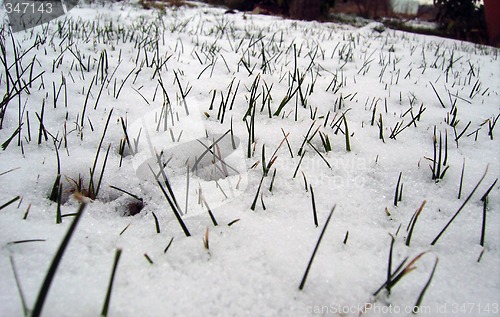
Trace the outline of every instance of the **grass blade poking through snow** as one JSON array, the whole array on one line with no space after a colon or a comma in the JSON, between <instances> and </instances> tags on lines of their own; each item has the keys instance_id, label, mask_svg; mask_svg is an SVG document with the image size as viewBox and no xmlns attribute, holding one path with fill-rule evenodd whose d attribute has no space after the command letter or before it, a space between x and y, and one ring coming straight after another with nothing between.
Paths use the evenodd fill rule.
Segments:
<instances>
[{"instance_id":1,"label":"grass blade poking through snow","mask_svg":"<svg viewBox=\"0 0 500 317\"><path fill-rule=\"evenodd\" d=\"M261 188L264 177L263 175L262 177L259 184L256 195L255 196L255 197L251 206L251 210L254 211L255 211L255 209L258 198Z\"/></svg>"},{"instance_id":2,"label":"grass blade poking through snow","mask_svg":"<svg viewBox=\"0 0 500 317\"><path fill-rule=\"evenodd\" d=\"M389 235L391 236L391 242L390 247L388 260L387 279L385 284L385 288L386 288L388 294L390 295L391 291L391 287L392 269L393 251L395 240L394 236L393 235Z\"/></svg>"},{"instance_id":3,"label":"grass blade poking through snow","mask_svg":"<svg viewBox=\"0 0 500 317\"><path fill-rule=\"evenodd\" d=\"M414 314L418 313L419 309L419 305L420 306L426 291L427 291L428 287L429 287L432 280L437 267L438 261L439 263L439 258L436 258L435 265L434 263L433 269L426 284L422 290L413 309L413 314Z\"/></svg>"},{"instance_id":4,"label":"grass blade poking through snow","mask_svg":"<svg viewBox=\"0 0 500 317\"><path fill-rule=\"evenodd\" d=\"M488 195L498 181L498 177L485 193L482 197L481 200L483 203L483 215L482 226L480 244L483 248L484 246L485 237L486 225L486 213L487 209Z\"/></svg>"},{"instance_id":5,"label":"grass blade poking through snow","mask_svg":"<svg viewBox=\"0 0 500 317\"><path fill-rule=\"evenodd\" d=\"M143 199L136 195L127 191L112 185L108 186L113 189L117 190L130 196L141 202L143 202Z\"/></svg>"},{"instance_id":6,"label":"grass blade poking through snow","mask_svg":"<svg viewBox=\"0 0 500 317\"><path fill-rule=\"evenodd\" d=\"M22 290L18 276L13 257L11 256L10 255L10 260L16 284L19 294L23 310L23 314L24 316L28 316L29 314L29 310L27 306L24 294Z\"/></svg>"},{"instance_id":7,"label":"grass blade poking through snow","mask_svg":"<svg viewBox=\"0 0 500 317\"><path fill-rule=\"evenodd\" d=\"M431 245L435 245L439 239L445 231L450 225L453 221L458 215L465 206L477 189L486 176L488 170L488 166L484 173L472 191L457 211L445 226L441 231L431 243Z\"/></svg>"},{"instance_id":8,"label":"grass blade poking through snow","mask_svg":"<svg viewBox=\"0 0 500 317\"><path fill-rule=\"evenodd\" d=\"M170 247L174 239L173 236L171 239L164 250L164 254L166 254L166 253Z\"/></svg>"},{"instance_id":9,"label":"grass blade poking through snow","mask_svg":"<svg viewBox=\"0 0 500 317\"><path fill-rule=\"evenodd\" d=\"M391 274L390 280L386 280L382 286L375 292L374 291L373 296L377 296L380 292L382 290L387 287L391 288L397 284L403 277L417 268L413 265L427 252L423 252L419 254L405 266L404 265L408 259L409 258L405 258L396 269L394 273Z\"/></svg>"},{"instance_id":10,"label":"grass blade poking through snow","mask_svg":"<svg viewBox=\"0 0 500 317\"><path fill-rule=\"evenodd\" d=\"M75 217L68 230L54 258L46 275L44 281L37 297L37 299L31 315L33 317L39 317L42 311L44 303L53 280L63 255L76 228L86 206L86 203L82 202L77 212Z\"/></svg>"},{"instance_id":11,"label":"grass blade poking through snow","mask_svg":"<svg viewBox=\"0 0 500 317\"><path fill-rule=\"evenodd\" d=\"M186 175L186 191L185 206L185 210L184 208L185 214L187 214L188 210L189 191L189 189L190 181L189 183L190 177L190 169L189 162L187 162L186 167L187 168Z\"/></svg>"},{"instance_id":12,"label":"grass blade poking through snow","mask_svg":"<svg viewBox=\"0 0 500 317\"><path fill-rule=\"evenodd\" d=\"M207 202L203 196L202 194L201 198L203 203L207 209L207 211L214 226L218 226L218 224L215 217L214 216Z\"/></svg>"},{"instance_id":13,"label":"grass blade poking through snow","mask_svg":"<svg viewBox=\"0 0 500 317\"><path fill-rule=\"evenodd\" d=\"M304 288L308 274L318 249L322 239L330 221L334 211L336 207L336 204L332 209L329 215L321 232L313 252L310 259L303 277L299 286L299 290L301 290Z\"/></svg>"},{"instance_id":14,"label":"grass blade poking through snow","mask_svg":"<svg viewBox=\"0 0 500 317\"><path fill-rule=\"evenodd\" d=\"M443 102L435 88L431 82L429 82L437 97L440 103L443 108L447 108L446 107Z\"/></svg>"},{"instance_id":15,"label":"grass blade poking through snow","mask_svg":"<svg viewBox=\"0 0 500 317\"><path fill-rule=\"evenodd\" d=\"M385 140L383 134L383 123L382 114L380 114L379 118L379 122L378 120L377 124L379 128L379 139L383 141L385 144Z\"/></svg>"},{"instance_id":16,"label":"grass blade poking through snow","mask_svg":"<svg viewBox=\"0 0 500 317\"><path fill-rule=\"evenodd\" d=\"M59 195L61 184L61 167L60 158L56 144L56 141L54 141L54 146L56 154L57 164L57 172L56 179L53 185L51 193L49 197L50 201L57 202L61 199L59 199Z\"/></svg>"},{"instance_id":17,"label":"grass blade poking through snow","mask_svg":"<svg viewBox=\"0 0 500 317\"><path fill-rule=\"evenodd\" d=\"M146 260L147 260L150 265L153 265L154 263L150 257L149 258L148 254L144 253L144 256Z\"/></svg>"},{"instance_id":18,"label":"grass blade poking through snow","mask_svg":"<svg viewBox=\"0 0 500 317\"><path fill-rule=\"evenodd\" d=\"M315 148L313 144L309 141L307 141L308 145L311 146L316 153L317 154L318 154L323 161L324 161L327 166L327 167L331 169L331 166L324 156L320 153L318 149Z\"/></svg>"},{"instance_id":19,"label":"grass blade poking through snow","mask_svg":"<svg viewBox=\"0 0 500 317\"><path fill-rule=\"evenodd\" d=\"M153 211L152 213L153 217L154 217L156 232L159 234L161 232L159 222L157 217L155 213Z\"/></svg>"},{"instance_id":20,"label":"grass blade poking through snow","mask_svg":"<svg viewBox=\"0 0 500 317\"><path fill-rule=\"evenodd\" d=\"M402 200L401 199L400 195L400 184L402 173L401 171L399 174L399 175L395 191L394 202L393 201L394 206L397 206L398 201Z\"/></svg>"},{"instance_id":21,"label":"grass blade poking through snow","mask_svg":"<svg viewBox=\"0 0 500 317\"><path fill-rule=\"evenodd\" d=\"M276 173L277 170L275 168L274 170L271 181L269 188L269 191L272 192L273 187L275 179Z\"/></svg>"},{"instance_id":22,"label":"grass blade poking through snow","mask_svg":"<svg viewBox=\"0 0 500 317\"><path fill-rule=\"evenodd\" d=\"M4 204L0 206L0 210L1 210L6 207L15 202L21 198L20 196L17 196L15 197L9 201Z\"/></svg>"},{"instance_id":23,"label":"grass blade poking through snow","mask_svg":"<svg viewBox=\"0 0 500 317\"><path fill-rule=\"evenodd\" d=\"M347 120L344 112L343 118L345 130L345 137L346 151L349 152L351 151L350 140L349 132L348 127Z\"/></svg>"},{"instance_id":24,"label":"grass blade poking through snow","mask_svg":"<svg viewBox=\"0 0 500 317\"><path fill-rule=\"evenodd\" d=\"M96 154L93 165L90 171L90 182L88 188L89 194L91 199L95 199L98 193L100 184L100 181L102 178L106 164L107 160L107 157L109 153L110 146L108 146L108 151L107 149L106 157L104 162L102 172L101 170L100 180L99 180L96 188L94 177L96 169L96 167L100 152L107 130L113 111L113 109L111 109L108 115L108 117L97 149Z\"/></svg>"},{"instance_id":25,"label":"grass blade poking through snow","mask_svg":"<svg viewBox=\"0 0 500 317\"><path fill-rule=\"evenodd\" d=\"M299 162L297 166L293 175L293 178L295 178L299 169L306 152L308 152L304 150L304 152L303 150L300 156Z\"/></svg>"},{"instance_id":26,"label":"grass blade poking through snow","mask_svg":"<svg viewBox=\"0 0 500 317\"><path fill-rule=\"evenodd\" d=\"M411 239L415 225L419 216L423 209L426 203L426 200L424 200L421 205L415 212L412 217L408 225L407 229L408 235L405 244L408 246L410 246Z\"/></svg>"},{"instance_id":27,"label":"grass blade poking through snow","mask_svg":"<svg viewBox=\"0 0 500 317\"><path fill-rule=\"evenodd\" d=\"M312 185L310 185L309 188L310 188L312 204L313 214L314 223L317 228L318 226L318 222L316 206L314 194Z\"/></svg>"},{"instance_id":28,"label":"grass blade poking through snow","mask_svg":"<svg viewBox=\"0 0 500 317\"><path fill-rule=\"evenodd\" d=\"M203 239L204 247L207 250L209 250L209 230L207 226L205 233L205 235Z\"/></svg>"},{"instance_id":29,"label":"grass blade poking through snow","mask_svg":"<svg viewBox=\"0 0 500 317\"><path fill-rule=\"evenodd\" d=\"M462 189L463 185L463 181L465 168L465 159L464 157L463 162L461 174L459 187L458 198L459 200L461 197Z\"/></svg>"},{"instance_id":30,"label":"grass blade poking through snow","mask_svg":"<svg viewBox=\"0 0 500 317\"><path fill-rule=\"evenodd\" d=\"M102 310L101 315L101 317L106 317L108 313L109 306L111 295L114 280L116 271L118 264L122 251L121 249L117 249L115 254L115 258L112 271L105 300Z\"/></svg>"},{"instance_id":31,"label":"grass blade poking through snow","mask_svg":"<svg viewBox=\"0 0 500 317\"><path fill-rule=\"evenodd\" d=\"M285 134L285 132L282 127L281 130L285 138L286 143L289 150L289 152L291 156L291 158L295 157L293 156L293 152L290 145L287 136L288 138L289 133L287 134Z\"/></svg>"},{"instance_id":32,"label":"grass blade poking through snow","mask_svg":"<svg viewBox=\"0 0 500 317\"><path fill-rule=\"evenodd\" d=\"M444 159L443 156L443 146L442 135L440 131L439 138L439 145L438 147L436 131L436 126L434 127L433 142L433 155L432 166L430 166L432 173L432 178L436 183L440 180L444 178L445 174L449 167L447 164L447 143L448 145L447 138L447 134L445 131L444 154Z\"/></svg>"},{"instance_id":33,"label":"grass blade poking through snow","mask_svg":"<svg viewBox=\"0 0 500 317\"><path fill-rule=\"evenodd\" d=\"M173 212L183 231L188 238L191 235L189 231L181 217L178 210L164 188L159 180L157 180L157 182L161 190L168 202Z\"/></svg>"}]
</instances>

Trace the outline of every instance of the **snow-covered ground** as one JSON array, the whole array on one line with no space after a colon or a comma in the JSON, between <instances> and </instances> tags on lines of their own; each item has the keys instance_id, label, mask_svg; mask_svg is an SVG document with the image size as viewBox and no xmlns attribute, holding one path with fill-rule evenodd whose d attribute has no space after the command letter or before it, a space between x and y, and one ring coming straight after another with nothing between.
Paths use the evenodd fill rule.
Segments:
<instances>
[{"instance_id":1,"label":"snow-covered ground","mask_svg":"<svg viewBox=\"0 0 500 317\"><path fill-rule=\"evenodd\" d=\"M139 6L121 3L78 7L51 23L12 35L4 29L0 39L5 48L0 75L0 89L5 96L1 106L0 207L0 316L18 316L34 306L49 268L74 218L80 220L64 253L44 303L42 316L97 316L102 310L117 248L122 251L114 280L108 316L410 316L420 295L419 316L491 316L499 314L500 282L500 195L498 179L500 169L497 119L500 113L500 72L499 49L390 30L373 23L361 28L325 23L310 23L239 13L225 15L224 10L205 6L168 8L164 11L142 10ZM160 186L151 172L159 172L156 155L163 161L184 230L161 189L173 201L162 174L158 175ZM332 207L336 207L319 245L302 290L298 288ZM60 195L56 189L52 198L59 200L63 223L55 223L59 203L49 200L58 176L58 158L60 162ZM391 290L376 292L387 280L392 234L393 238ZM74 217L80 205L78 190L89 197L81 218ZM411 243L407 243L413 215L424 203L411 236ZM491 186L487 201L483 248L483 196Z\"/></svg>"}]
</instances>

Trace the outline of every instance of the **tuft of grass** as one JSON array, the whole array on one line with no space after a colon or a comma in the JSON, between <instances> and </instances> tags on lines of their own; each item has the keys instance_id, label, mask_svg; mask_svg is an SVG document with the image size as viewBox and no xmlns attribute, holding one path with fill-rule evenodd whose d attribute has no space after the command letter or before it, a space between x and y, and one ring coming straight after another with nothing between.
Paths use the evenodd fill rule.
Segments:
<instances>
[{"instance_id":1,"label":"tuft of grass","mask_svg":"<svg viewBox=\"0 0 500 317\"><path fill-rule=\"evenodd\" d=\"M199 144L205 147L205 151L202 153L197 158L192 167L191 170L193 172L197 170L199 162L209 153L211 154L221 162L221 165L228 167L236 171L235 169L225 163L223 159L212 150L213 148L218 146L218 142L220 142L227 134L231 132L231 130L227 130L224 134L217 139L212 141L211 145L207 147L204 143L199 140L198 139ZM163 171L163 168L160 169Z\"/></svg>"},{"instance_id":2,"label":"tuft of grass","mask_svg":"<svg viewBox=\"0 0 500 317\"><path fill-rule=\"evenodd\" d=\"M334 211L336 207L336 204L331 210L326 220L322 230L319 237L312 254L305 271L300 284L299 286L299 290L302 290L304 287L311 267L315 256L317 252L322 239L325 233L332 216Z\"/></svg>"},{"instance_id":3,"label":"tuft of grass","mask_svg":"<svg viewBox=\"0 0 500 317\"><path fill-rule=\"evenodd\" d=\"M449 167L447 164L447 133L445 133L444 150L443 149L443 142L441 132L439 135L439 144L438 146L436 131L436 126L434 127L433 142L433 154L432 165L430 166L432 173L432 180L438 182L443 179Z\"/></svg>"},{"instance_id":4,"label":"tuft of grass","mask_svg":"<svg viewBox=\"0 0 500 317\"><path fill-rule=\"evenodd\" d=\"M319 133L321 140L326 153L327 152L332 151L331 143L330 142L329 138L327 134L322 132L319 132Z\"/></svg>"},{"instance_id":5,"label":"tuft of grass","mask_svg":"<svg viewBox=\"0 0 500 317\"><path fill-rule=\"evenodd\" d=\"M408 257L403 260L393 273L390 274L390 276L379 289L373 293L373 296L377 296L382 290L387 288L392 289L402 278L417 268L413 265L427 252L423 252L414 257L405 267L405 263L408 261Z\"/></svg>"},{"instance_id":6,"label":"tuft of grass","mask_svg":"<svg viewBox=\"0 0 500 317\"><path fill-rule=\"evenodd\" d=\"M401 183L402 172L400 172L399 175L395 191L394 200L393 202L394 206L397 206L399 200L400 202L402 198L402 192L403 186Z\"/></svg>"},{"instance_id":7,"label":"tuft of grass","mask_svg":"<svg viewBox=\"0 0 500 317\"><path fill-rule=\"evenodd\" d=\"M263 173L266 178L272 166L276 161L278 157L277 154L279 150L285 141L288 142L287 139L289 133L284 136L284 137L276 149L273 153L268 163L266 165L265 152L265 144L263 144L262 149L262 159Z\"/></svg>"},{"instance_id":8,"label":"tuft of grass","mask_svg":"<svg viewBox=\"0 0 500 317\"><path fill-rule=\"evenodd\" d=\"M96 154L92 168L90 170L90 179L88 187L88 192L89 198L94 199L97 197L106 166L111 144L109 144L106 153L101 171L96 183L94 176L96 176L96 167L99 157L101 149L113 111L112 108L109 113L99 144L97 149Z\"/></svg>"}]
</instances>

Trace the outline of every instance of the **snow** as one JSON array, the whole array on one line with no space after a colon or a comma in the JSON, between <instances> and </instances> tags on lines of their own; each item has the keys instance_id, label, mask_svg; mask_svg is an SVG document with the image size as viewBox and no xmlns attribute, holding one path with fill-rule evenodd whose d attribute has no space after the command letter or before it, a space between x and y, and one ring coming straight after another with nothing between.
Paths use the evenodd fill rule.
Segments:
<instances>
[{"instance_id":1,"label":"snow","mask_svg":"<svg viewBox=\"0 0 500 317\"><path fill-rule=\"evenodd\" d=\"M21 108L20 147L17 134L0 154L0 206L18 196L22 198L0 210L0 306L3 316L23 315L20 288L28 308L32 309L48 269L74 217L66 216L56 225L56 204L48 199L57 175L56 145L60 156L63 216L76 212L80 204L73 194L80 176L86 189L109 113L110 121L100 149L94 178L100 175L109 144L110 149L98 196L89 202L60 263L43 308L43 316L94 316L101 313L117 248L123 250L116 272L109 311L110 316L319 316L409 316L438 259L433 278L420 305L420 316L486 316L498 314L500 251L499 183L489 192L484 249L480 244L483 204L481 198L499 176L500 167L497 126L489 136L488 131L500 112L500 66L498 49L439 38L394 31L373 23L361 28L329 23L305 22L240 13L224 15L224 10L207 6L168 8L164 11L142 10L137 4L123 2L103 5L80 5L65 16L44 25L13 34L18 54L25 53L18 63L24 83L44 72L25 90L6 105L0 139L4 144L18 129ZM155 156L163 151L163 162L172 157L165 170L191 236L186 237L148 166L159 172ZM386 281L390 242L394 235L393 270L408 256L409 261L426 252L390 292L373 293ZM434 129L448 139L447 172L440 181L431 180ZM235 150L228 133L203 166L209 170L186 172L205 151L199 141L211 143L232 128L236 143ZM329 212L336 207L313 262L303 290L297 289ZM300 88L308 106L304 108L298 91L278 114L274 115L291 86L296 90L294 50L299 76L305 76ZM255 98L255 142L247 159L250 115L243 121L251 99ZM486 177L435 245L430 244L452 218L487 170ZM425 199L426 203L416 223L410 246L405 246L409 221ZM9 32L2 32L8 66L15 64L15 54ZM136 199L109 186L114 186L142 198L145 207L135 216L127 216ZM300 159L299 150L312 124L313 138L302 146L306 152L294 179ZM263 177L262 146L267 164L279 146L268 176ZM396 207L393 203L399 173L404 192ZM42 106L47 137L38 142ZM0 90L7 92L7 72L3 66L0 75ZM120 142L126 142L121 117L131 143L120 156ZM314 226L311 186L314 192L319 226ZM450 123L453 102L457 111L456 135ZM11 92L17 77L15 65L9 68ZM333 151L326 151L318 132L329 138ZM225 173L218 155L238 172ZM348 126L351 151L347 151L343 113ZM457 198L464 159L465 166L462 196ZM107 56L107 72L98 68L102 56ZM380 139L377 123L382 115L384 141ZM408 127L390 139L397 124ZM227 101L225 114L218 114L222 100ZM214 225L207 211L207 204L219 225ZM171 107L166 107L162 85L168 95ZM208 227L209 250L203 246ZM153 211L161 230L157 234ZM34 239L44 240L21 243L12 242ZM432 86L445 104L443 109ZM254 209L250 209L261 184ZM456 143L454 138L468 128ZM419 120L413 120L424 107Z\"/></svg>"}]
</instances>

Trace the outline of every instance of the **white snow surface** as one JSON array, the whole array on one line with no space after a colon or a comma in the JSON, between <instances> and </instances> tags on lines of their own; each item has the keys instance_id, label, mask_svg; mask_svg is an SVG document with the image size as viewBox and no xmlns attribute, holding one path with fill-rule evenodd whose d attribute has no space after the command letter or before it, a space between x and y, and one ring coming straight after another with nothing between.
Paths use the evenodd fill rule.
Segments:
<instances>
[{"instance_id":1,"label":"white snow surface","mask_svg":"<svg viewBox=\"0 0 500 317\"><path fill-rule=\"evenodd\" d=\"M80 204L73 194L79 176L86 190L107 119L112 110L109 125L100 148L94 179L97 184L109 145L109 154L97 198L89 201L60 262L43 307L42 316L99 316L107 291L116 249L122 250L113 285L108 316L409 316L439 259L436 270L420 304L420 316L491 316L499 314L500 282L500 194L498 181L490 190L487 200L484 248L480 245L483 217L482 197L500 175L498 124L491 129L500 113L500 51L495 48L380 28L376 23L360 28L328 23L292 21L281 18L238 13L225 14L223 9L204 6L144 10L134 3L121 2L112 4L79 6L54 22L13 34L2 32L7 68L0 69L0 88L2 95L42 74L2 107L0 166L0 206L20 195L20 199L0 210L0 316L23 316L22 297L32 310L48 270ZM189 173L189 186L185 167L165 170L191 236L186 237L156 180L137 176L136 168L157 153L178 147L209 135L222 135L231 129L239 141L235 150L227 140L217 149L240 174L211 178ZM390 291L374 292L386 282L391 235L395 238L392 260L392 272L407 257L409 262L425 251ZM434 128L447 142L446 173L439 182L432 179ZM57 204L48 199L57 175L56 146L60 160L62 224L56 224ZM303 290L298 288L328 215L335 205L335 210L315 256ZM117 187L143 198L144 208L134 216L125 215L136 199L109 186ZM406 246L408 224L423 201L427 201L415 224L410 246ZM189 160L191 166L201 150L193 145L191 154L182 153L176 161ZM125 122L131 144L120 157L120 143L126 140L120 117ZM403 185L401 201L393 203L399 174ZM255 139L248 159L249 127L253 119ZM263 177L263 146L267 165L279 146L267 176ZM200 189L218 224L214 225L200 197ZM279 114L275 115L289 89L294 94ZM312 201L313 191L319 225L314 224ZM430 244L450 220L454 219L435 244ZM346 151L345 114L351 150ZM468 201L466 200L487 169L486 176ZM463 162L465 167L460 200L458 196ZM327 152L321 138L328 137L332 150ZM174 72L187 96L185 105ZM302 144L305 152L294 179L301 156L297 154ZM223 163L216 161L214 173L221 173ZM156 230L153 212L159 220L160 234ZM208 229L209 250L203 246ZM390 139L391 132L409 126ZM219 113L223 101L227 102L224 114ZM384 141L379 138L381 117Z\"/></svg>"}]
</instances>

